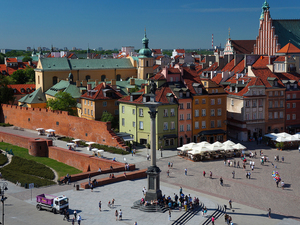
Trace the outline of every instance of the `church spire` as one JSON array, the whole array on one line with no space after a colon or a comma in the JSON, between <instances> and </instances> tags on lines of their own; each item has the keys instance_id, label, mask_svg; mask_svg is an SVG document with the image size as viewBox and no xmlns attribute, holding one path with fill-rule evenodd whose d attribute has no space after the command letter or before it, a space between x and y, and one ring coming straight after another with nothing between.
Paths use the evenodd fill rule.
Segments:
<instances>
[{"instance_id":1,"label":"church spire","mask_svg":"<svg viewBox=\"0 0 300 225\"><path fill-rule=\"evenodd\" d=\"M267 4L267 0L265 0L265 1L262 6L262 10L260 18L260 20L263 20L264 18L264 13L269 10L269 7L270 9L268 2Z\"/></svg>"}]
</instances>

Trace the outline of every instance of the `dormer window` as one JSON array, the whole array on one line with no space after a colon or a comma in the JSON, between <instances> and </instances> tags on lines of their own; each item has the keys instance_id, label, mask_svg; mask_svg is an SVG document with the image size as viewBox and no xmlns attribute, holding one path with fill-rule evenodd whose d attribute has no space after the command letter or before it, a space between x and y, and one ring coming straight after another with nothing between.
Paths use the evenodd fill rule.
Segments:
<instances>
[{"instance_id":1,"label":"dormer window","mask_svg":"<svg viewBox=\"0 0 300 225\"><path fill-rule=\"evenodd\" d=\"M174 97L172 97L174 96L170 97L170 102L174 102Z\"/></svg>"},{"instance_id":2,"label":"dormer window","mask_svg":"<svg viewBox=\"0 0 300 225\"><path fill-rule=\"evenodd\" d=\"M186 93L186 97L190 97L190 92L188 90Z\"/></svg>"},{"instance_id":3,"label":"dormer window","mask_svg":"<svg viewBox=\"0 0 300 225\"><path fill-rule=\"evenodd\" d=\"M21 92L24 93L25 91L25 89L23 88L21 88Z\"/></svg>"},{"instance_id":4,"label":"dormer window","mask_svg":"<svg viewBox=\"0 0 300 225\"><path fill-rule=\"evenodd\" d=\"M278 86L278 81L275 80L274 82L274 86Z\"/></svg>"},{"instance_id":5,"label":"dormer window","mask_svg":"<svg viewBox=\"0 0 300 225\"><path fill-rule=\"evenodd\" d=\"M287 84L286 88L289 89L290 89L290 84Z\"/></svg>"},{"instance_id":6,"label":"dormer window","mask_svg":"<svg viewBox=\"0 0 300 225\"><path fill-rule=\"evenodd\" d=\"M16 91L18 90L14 89L14 93L18 92Z\"/></svg>"},{"instance_id":7,"label":"dormer window","mask_svg":"<svg viewBox=\"0 0 300 225\"><path fill-rule=\"evenodd\" d=\"M199 87L197 91L199 94L202 94L202 88Z\"/></svg>"},{"instance_id":8,"label":"dormer window","mask_svg":"<svg viewBox=\"0 0 300 225\"><path fill-rule=\"evenodd\" d=\"M146 102L146 97L143 97L143 102Z\"/></svg>"},{"instance_id":9,"label":"dormer window","mask_svg":"<svg viewBox=\"0 0 300 225\"><path fill-rule=\"evenodd\" d=\"M180 99L181 98L183 97L183 93L181 91L179 94Z\"/></svg>"},{"instance_id":10,"label":"dormer window","mask_svg":"<svg viewBox=\"0 0 300 225\"><path fill-rule=\"evenodd\" d=\"M294 84L294 89L297 89L297 83Z\"/></svg>"}]
</instances>

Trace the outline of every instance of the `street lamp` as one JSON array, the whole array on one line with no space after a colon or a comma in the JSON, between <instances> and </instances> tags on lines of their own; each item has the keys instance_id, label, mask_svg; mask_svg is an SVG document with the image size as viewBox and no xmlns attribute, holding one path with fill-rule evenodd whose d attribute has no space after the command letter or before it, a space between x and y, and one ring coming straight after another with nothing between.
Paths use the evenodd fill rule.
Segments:
<instances>
[{"instance_id":1,"label":"street lamp","mask_svg":"<svg viewBox=\"0 0 300 225\"><path fill-rule=\"evenodd\" d=\"M2 183L2 188L0 184L0 193L2 205L2 223L0 223L1 224L5 225L4 224L4 201L8 198L4 196L4 191L8 190L7 185L8 187L8 183L6 182L0 182L1 185Z\"/></svg>"}]
</instances>

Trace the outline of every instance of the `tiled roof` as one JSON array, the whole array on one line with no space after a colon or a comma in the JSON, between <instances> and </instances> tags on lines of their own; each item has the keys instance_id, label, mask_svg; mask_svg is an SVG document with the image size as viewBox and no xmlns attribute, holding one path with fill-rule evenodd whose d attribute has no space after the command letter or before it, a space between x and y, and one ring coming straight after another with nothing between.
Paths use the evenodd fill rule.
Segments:
<instances>
[{"instance_id":1,"label":"tiled roof","mask_svg":"<svg viewBox=\"0 0 300 225\"><path fill-rule=\"evenodd\" d=\"M68 93L75 99L80 98L81 94L80 92L80 88L79 88L75 85L70 83L69 81L61 80L61 81L50 88L44 93L51 96L54 96L60 91Z\"/></svg>"},{"instance_id":2,"label":"tiled roof","mask_svg":"<svg viewBox=\"0 0 300 225\"><path fill-rule=\"evenodd\" d=\"M17 62L17 58L6 58L6 61L9 62Z\"/></svg>"},{"instance_id":3,"label":"tiled roof","mask_svg":"<svg viewBox=\"0 0 300 225\"><path fill-rule=\"evenodd\" d=\"M280 62L284 62L285 60L285 56L281 56L277 57L274 61L275 61L278 62L276 61Z\"/></svg>"},{"instance_id":4,"label":"tiled roof","mask_svg":"<svg viewBox=\"0 0 300 225\"><path fill-rule=\"evenodd\" d=\"M91 95L88 90L85 94L84 93L81 97L83 98L97 100L114 99L119 99L123 97L120 93L111 87L110 85L106 84L106 86L104 86L104 83L102 83L98 85L91 91L92 95ZM107 89L111 92L113 92L113 95L110 97L105 97L104 95L104 91L102 90L107 90Z\"/></svg>"},{"instance_id":5,"label":"tiled roof","mask_svg":"<svg viewBox=\"0 0 300 225\"><path fill-rule=\"evenodd\" d=\"M153 76L150 78L148 79L151 80L166 80L165 76L160 73L157 73L157 74Z\"/></svg>"},{"instance_id":6,"label":"tiled roof","mask_svg":"<svg viewBox=\"0 0 300 225\"><path fill-rule=\"evenodd\" d=\"M158 56L157 55L156 60L159 60L165 56Z\"/></svg>"},{"instance_id":7,"label":"tiled roof","mask_svg":"<svg viewBox=\"0 0 300 225\"><path fill-rule=\"evenodd\" d=\"M256 67L252 68L252 72L256 75L255 76L260 78L263 83L264 86L268 88L273 87L270 84L269 80L268 82L268 77L272 77L277 78L277 76L273 73L271 72L269 68L265 67L263 68L259 68ZM282 84L281 80L278 80L278 87L284 87L283 82Z\"/></svg>"},{"instance_id":8,"label":"tiled roof","mask_svg":"<svg viewBox=\"0 0 300 225\"><path fill-rule=\"evenodd\" d=\"M300 53L300 49L296 47L296 46L291 43L289 43L287 44L278 51L277 53L283 53L287 54Z\"/></svg>"},{"instance_id":9,"label":"tiled roof","mask_svg":"<svg viewBox=\"0 0 300 225\"><path fill-rule=\"evenodd\" d=\"M30 104L43 103L47 102L46 98L41 88L40 88L36 90L30 94L27 95L20 99L19 102L27 104Z\"/></svg>"},{"instance_id":10,"label":"tiled roof","mask_svg":"<svg viewBox=\"0 0 300 225\"><path fill-rule=\"evenodd\" d=\"M262 81L259 77L243 77L242 79L240 78L237 80L246 80L245 85L246 83L246 86L240 90L240 91L236 93L235 91L231 92L229 91L230 89L228 85L225 89L226 90L228 94L238 96L242 96L248 92L249 91L249 87L254 86L262 86L264 85ZM233 78L231 81L234 81ZM236 79L235 81L237 81ZM234 82L230 82L232 83Z\"/></svg>"},{"instance_id":11,"label":"tiled roof","mask_svg":"<svg viewBox=\"0 0 300 225\"><path fill-rule=\"evenodd\" d=\"M180 70L177 68L168 68L168 74L176 74L180 73Z\"/></svg>"},{"instance_id":12,"label":"tiled roof","mask_svg":"<svg viewBox=\"0 0 300 225\"><path fill-rule=\"evenodd\" d=\"M227 63L221 71L223 72L230 71L233 69L234 65L234 59L233 59L228 63Z\"/></svg>"},{"instance_id":13,"label":"tiled roof","mask_svg":"<svg viewBox=\"0 0 300 225\"><path fill-rule=\"evenodd\" d=\"M15 90L14 95L22 95L31 93L35 91L35 86L36 88L35 84L10 84L12 85L8 85L8 87L13 89ZM23 92L22 90L23 88Z\"/></svg>"},{"instance_id":14,"label":"tiled roof","mask_svg":"<svg viewBox=\"0 0 300 225\"><path fill-rule=\"evenodd\" d=\"M232 46L233 44L234 51L238 54L249 54L253 53L254 44L256 43L256 40L231 40Z\"/></svg>"},{"instance_id":15,"label":"tiled roof","mask_svg":"<svg viewBox=\"0 0 300 225\"><path fill-rule=\"evenodd\" d=\"M185 53L185 50L183 49L176 49L176 52L179 53Z\"/></svg>"},{"instance_id":16,"label":"tiled roof","mask_svg":"<svg viewBox=\"0 0 300 225\"><path fill-rule=\"evenodd\" d=\"M297 81L298 88L300 87L300 83L299 82L300 78L300 74L296 73L275 73L275 74L278 78L279 79L282 81L283 80L293 80Z\"/></svg>"},{"instance_id":17,"label":"tiled roof","mask_svg":"<svg viewBox=\"0 0 300 225\"><path fill-rule=\"evenodd\" d=\"M181 55L177 55L173 58L177 59L181 57Z\"/></svg>"},{"instance_id":18,"label":"tiled roof","mask_svg":"<svg viewBox=\"0 0 300 225\"><path fill-rule=\"evenodd\" d=\"M190 69L186 67L183 67L183 79L185 84L192 94L196 94L196 91L194 90L193 83L200 83L202 87L203 86L200 78L196 71Z\"/></svg>"},{"instance_id":19,"label":"tiled roof","mask_svg":"<svg viewBox=\"0 0 300 225\"><path fill-rule=\"evenodd\" d=\"M219 66L218 68L218 62L214 62L216 63L213 63L210 67L203 70L204 71L214 71L218 70Z\"/></svg>"},{"instance_id":20,"label":"tiled roof","mask_svg":"<svg viewBox=\"0 0 300 225\"><path fill-rule=\"evenodd\" d=\"M153 68L153 70L157 69L160 65L154 65Z\"/></svg>"},{"instance_id":21,"label":"tiled roof","mask_svg":"<svg viewBox=\"0 0 300 225\"><path fill-rule=\"evenodd\" d=\"M222 77L222 73L217 73L219 74L215 74L217 75L213 77L212 80L213 81L218 84L220 84L220 82L221 82L223 78Z\"/></svg>"},{"instance_id":22,"label":"tiled roof","mask_svg":"<svg viewBox=\"0 0 300 225\"><path fill-rule=\"evenodd\" d=\"M265 67L269 64L269 56L262 56L260 57L256 60L256 62L251 66L253 67L258 67L256 68Z\"/></svg>"},{"instance_id":23,"label":"tiled roof","mask_svg":"<svg viewBox=\"0 0 300 225\"><path fill-rule=\"evenodd\" d=\"M244 65L245 61L243 60L239 62L231 71L235 73L241 73L244 71L244 67L245 63Z\"/></svg>"},{"instance_id":24,"label":"tiled roof","mask_svg":"<svg viewBox=\"0 0 300 225\"><path fill-rule=\"evenodd\" d=\"M152 52L155 54L162 54L161 49L152 49Z\"/></svg>"},{"instance_id":25,"label":"tiled roof","mask_svg":"<svg viewBox=\"0 0 300 225\"><path fill-rule=\"evenodd\" d=\"M278 42L282 45L280 46L285 46L286 44L291 43L297 47L298 48L300 48L300 20L298 19L293 19L289 20L285 19L286 20L272 20L272 26L276 27L275 28L275 33L278 37Z\"/></svg>"}]
</instances>

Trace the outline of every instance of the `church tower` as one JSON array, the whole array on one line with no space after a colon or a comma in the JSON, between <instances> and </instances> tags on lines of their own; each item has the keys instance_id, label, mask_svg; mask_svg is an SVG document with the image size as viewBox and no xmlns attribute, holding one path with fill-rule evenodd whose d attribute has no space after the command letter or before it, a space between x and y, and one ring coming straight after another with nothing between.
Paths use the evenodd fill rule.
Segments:
<instances>
[{"instance_id":1,"label":"church tower","mask_svg":"<svg viewBox=\"0 0 300 225\"><path fill-rule=\"evenodd\" d=\"M151 50L148 47L149 40L146 35L146 31L145 29L145 34L143 40L142 38L143 48L140 49L138 59L138 78L141 79L146 79L150 77L153 73L153 59Z\"/></svg>"}]
</instances>

